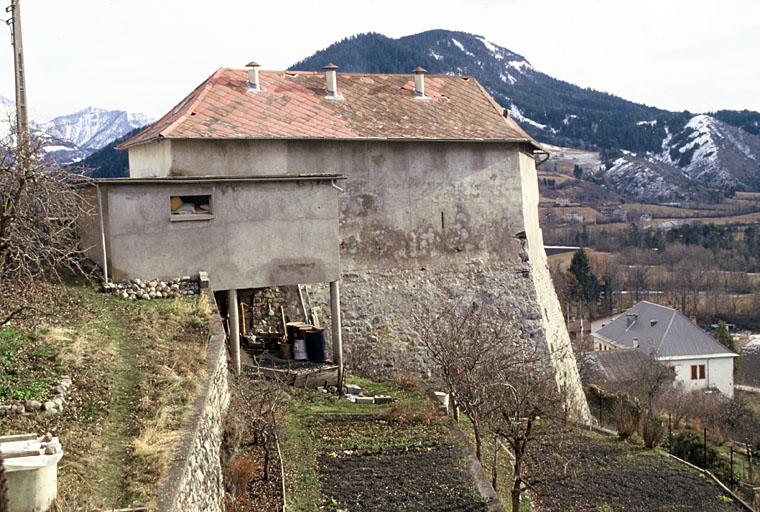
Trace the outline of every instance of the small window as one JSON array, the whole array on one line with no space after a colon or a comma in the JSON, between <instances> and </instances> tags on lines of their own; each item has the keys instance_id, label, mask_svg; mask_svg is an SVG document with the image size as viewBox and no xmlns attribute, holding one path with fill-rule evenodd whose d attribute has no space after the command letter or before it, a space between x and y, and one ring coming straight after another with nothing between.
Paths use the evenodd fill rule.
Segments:
<instances>
[{"instance_id":1,"label":"small window","mask_svg":"<svg viewBox=\"0 0 760 512\"><path fill-rule=\"evenodd\" d=\"M213 213L212 208L211 195L188 195L184 196L170 196L170 202L171 220L189 220L206 219L211 218Z\"/></svg>"},{"instance_id":2,"label":"small window","mask_svg":"<svg viewBox=\"0 0 760 512\"><path fill-rule=\"evenodd\" d=\"M701 365L690 365L691 375L691 380L701 380L706 378L705 364Z\"/></svg>"}]
</instances>

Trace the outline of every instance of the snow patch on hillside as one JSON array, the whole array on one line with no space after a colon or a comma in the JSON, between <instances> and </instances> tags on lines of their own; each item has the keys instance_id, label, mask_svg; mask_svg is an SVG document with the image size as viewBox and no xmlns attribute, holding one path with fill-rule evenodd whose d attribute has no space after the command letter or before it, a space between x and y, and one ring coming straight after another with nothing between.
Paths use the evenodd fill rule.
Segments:
<instances>
[{"instance_id":1,"label":"snow patch on hillside","mask_svg":"<svg viewBox=\"0 0 760 512\"><path fill-rule=\"evenodd\" d=\"M517 70L518 72L523 73L527 70L534 70L531 64L524 60L514 60L507 62L507 66Z\"/></svg>"},{"instance_id":2,"label":"snow patch on hillside","mask_svg":"<svg viewBox=\"0 0 760 512\"><path fill-rule=\"evenodd\" d=\"M469 51L463 46L461 42L454 38L451 38L451 40L454 44L458 48L463 52L469 56L474 57L475 57L475 55Z\"/></svg>"},{"instance_id":3,"label":"snow patch on hillside","mask_svg":"<svg viewBox=\"0 0 760 512\"><path fill-rule=\"evenodd\" d=\"M434 58L435 60L439 61L443 59L443 56L440 55L435 52L436 51L431 50L430 52L430 56Z\"/></svg>"},{"instance_id":4,"label":"snow patch on hillside","mask_svg":"<svg viewBox=\"0 0 760 512\"><path fill-rule=\"evenodd\" d=\"M508 111L511 117L512 117L520 122L526 123L543 130L547 129L547 125L542 124L535 121L523 115L519 109L515 104L510 104L510 107Z\"/></svg>"},{"instance_id":5,"label":"snow patch on hillside","mask_svg":"<svg viewBox=\"0 0 760 512\"><path fill-rule=\"evenodd\" d=\"M499 60L503 60L504 58L499 47L498 47L486 39L482 37L476 37L481 41L488 51L492 54L495 59Z\"/></svg>"},{"instance_id":6,"label":"snow patch on hillside","mask_svg":"<svg viewBox=\"0 0 760 512\"><path fill-rule=\"evenodd\" d=\"M505 76L503 72L499 74L501 80L506 83L514 84L517 81L515 77L508 73Z\"/></svg>"}]
</instances>

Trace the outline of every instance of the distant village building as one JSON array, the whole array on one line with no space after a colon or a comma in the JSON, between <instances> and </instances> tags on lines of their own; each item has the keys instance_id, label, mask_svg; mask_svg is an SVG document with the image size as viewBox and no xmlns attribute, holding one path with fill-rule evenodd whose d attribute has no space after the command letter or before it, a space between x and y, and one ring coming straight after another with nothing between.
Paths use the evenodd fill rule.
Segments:
<instances>
[{"instance_id":1,"label":"distant village building","mask_svg":"<svg viewBox=\"0 0 760 512\"><path fill-rule=\"evenodd\" d=\"M337 66L327 65L322 72L264 71L253 62L245 69L219 69L153 125L120 146L129 152L129 179L99 182L93 201L102 203L103 224L95 217L89 227L90 256L108 267L111 277L168 277L206 270L218 291L313 282L312 301L330 305L324 282L339 283L347 364L369 376L386 376L399 369L427 375L433 362L408 327L408 313L422 301L437 303L488 293L512 308L536 344L545 348L547 359L581 417L589 417L561 309L552 285L538 221L538 182L533 153L544 151L471 76L426 75L421 67L408 74L337 73Z\"/></svg>"},{"instance_id":2,"label":"distant village building","mask_svg":"<svg viewBox=\"0 0 760 512\"><path fill-rule=\"evenodd\" d=\"M645 301L641 301L593 333L595 351L618 351L635 350L647 355L654 355L656 359L671 368L675 375L676 381L682 383L686 390L715 389L729 397L733 397L734 387L734 358L739 356L725 347L693 323L685 316L675 309Z\"/></svg>"}]
</instances>

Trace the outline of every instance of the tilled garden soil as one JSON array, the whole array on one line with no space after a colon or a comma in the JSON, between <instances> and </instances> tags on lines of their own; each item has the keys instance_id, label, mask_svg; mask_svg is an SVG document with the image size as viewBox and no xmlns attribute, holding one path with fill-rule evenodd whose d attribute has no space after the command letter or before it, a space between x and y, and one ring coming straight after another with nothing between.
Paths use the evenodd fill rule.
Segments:
<instances>
[{"instance_id":1,"label":"tilled garden soil","mask_svg":"<svg viewBox=\"0 0 760 512\"><path fill-rule=\"evenodd\" d=\"M616 440L577 433L562 450L572 462L567 468L567 473L556 457L549 455L532 468L544 481L536 485L533 494L535 508L541 511L637 511L671 511L710 512L741 511L745 509L731 501L717 485L703 477L695 470L657 453L632 446Z\"/></svg>"},{"instance_id":2,"label":"tilled garden soil","mask_svg":"<svg viewBox=\"0 0 760 512\"><path fill-rule=\"evenodd\" d=\"M333 455L325 454L318 456L318 471L322 494L339 508L355 511L371 511L384 512L402 510L406 512L449 511L474 512L486 510L485 505L472 495L472 478L462 466L463 453L459 447L441 446L434 448L421 448L414 450L396 448L378 453L348 454Z\"/></svg>"},{"instance_id":3,"label":"tilled garden soil","mask_svg":"<svg viewBox=\"0 0 760 512\"><path fill-rule=\"evenodd\" d=\"M402 511L407 512L450 511L473 512L487 510L482 499L476 492L472 477L466 469L464 449L451 443L446 430L441 425L395 425L370 415L348 415L322 419L312 430L313 435L326 442L317 457L317 470L324 509L376 512Z\"/></svg>"}]
</instances>

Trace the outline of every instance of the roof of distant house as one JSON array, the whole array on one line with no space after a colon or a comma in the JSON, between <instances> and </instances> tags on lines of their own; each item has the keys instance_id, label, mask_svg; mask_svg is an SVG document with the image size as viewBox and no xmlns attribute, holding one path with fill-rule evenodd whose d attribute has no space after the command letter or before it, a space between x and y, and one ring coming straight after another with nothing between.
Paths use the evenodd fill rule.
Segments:
<instances>
[{"instance_id":1,"label":"roof of distant house","mask_svg":"<svg viewBox=\"0 0 760 512\"><path fill-rule=\"evenodd\" d=\"M292 71L260 71L260 92L249 91L246 69L220 68L164 116L148 128L120 145L121 149L163 138L174 139L315 139L444 140L524 142L538 149L542 149L493 99L475 78L462 76L425 75L425 98L421 99L415 94L413 75L338 73L337 88L342 99L327 98L324 73Z\"/></svg>"},{"instance_id":2,"label":"roof of distant house","mask_svg":"<svg viewBox=\"0 0 760 512\"><path fill-rule=\"evenodd\" d=\"M685 316L675 309L646 301L641 301L599 330L594 335L627 348L635 348L638 342L638 349L645 353L655 353L657 357L714 356L736 356L736 355L694 324Z\"/></svg>"},{"instance_id":3,"label":"roof of distant house","mask_svg":"<svg viewBox=\"0 0 760 512\"><path fill-rule=\"evenodd\" d=\"M636 379L638 371L648 360L648 356L637 350L615 350L611 351L600 351L588 352L578 355L587 359L594 369L605 381L622 383L632 381Z\"/></svg>"}]
</instances>

